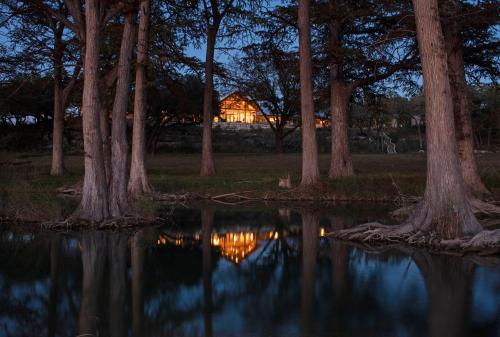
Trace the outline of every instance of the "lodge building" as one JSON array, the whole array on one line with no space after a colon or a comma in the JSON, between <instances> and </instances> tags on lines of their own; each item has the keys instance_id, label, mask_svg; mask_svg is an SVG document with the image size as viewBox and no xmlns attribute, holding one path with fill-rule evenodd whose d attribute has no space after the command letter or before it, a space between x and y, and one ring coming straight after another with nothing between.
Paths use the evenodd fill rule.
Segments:
<instances>
[{"instance_id":1,"label":"lodge building","mask_svg":"<svg viewBox=\"0 0 500 337\"><path fill-rule=\"evenodd\" d=\"M230 123L254 124L267 125L268 123L263 113L265 113L271 123L275 123L275 119L272 114L264 112L257 103L249 97L239 92L234 92L221 100L219 107L219 115L214 118L215 123L221 122ZM325 120L317 117L316 120L316 127L323 127L326 125Z\"/></svg>"}]
</instances>

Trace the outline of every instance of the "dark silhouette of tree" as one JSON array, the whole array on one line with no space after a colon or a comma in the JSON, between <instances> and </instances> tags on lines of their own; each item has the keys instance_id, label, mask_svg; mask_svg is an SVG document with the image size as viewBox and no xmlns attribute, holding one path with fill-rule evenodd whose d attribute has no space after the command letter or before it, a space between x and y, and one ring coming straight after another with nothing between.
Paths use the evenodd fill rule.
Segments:
<instances>
[{"instance_id":1,"label":"dark silhouette of tree","mask_svg":"<svg viewBox=\"0 0 500 337\"><path fill-rule=\"evenodd\" d=\"M52 137L52 160L50 174L54 176L64 175L63 142L64 118L66 109L69 103L71 94L79 77L81 68L78 44L74 34L60 19L51 15L46 11L40 11L37 1L14 1L6 0L1 2L11 17L7 23L7 27L11 43L15 43L17 47L10 57L10 62L17 67L23 65L38 73L51 73L53 86ZM67 7L63 0L58 0L45 3L51 10L60 12L67 19Z\"/></svg>"},{"instance_id":2,"label":"dark silhouette of tree","mask_svg":"<svg viewBox=\"0 0 500 337\"><path fill-rule=\"evenodd\" d=\"M245 55L238 61L237 66L240 72L238 76L238 86L240 91L248 95L257 102L263 115L274 134L276 150L279 154L283 152L283 140L294 131L300 125L298 121L300 113L299 91L298 58L296 53L283 51L273 42L265 42L261 44L248 46L244 49ZM285 129L291 121L296 122L287 130Z\"/></svg>"},{"instance_id":3,"label":"dark silhouette of tree","mask_svg":"<svg viewBox=\"0 0 500 337\"><path fill-rule=\"evenodd\" d=\"M410 19L409 9L405 2L393 1L360 1L356 2L339 0L331 0L324 2L318 2L317 18L319 25L325 27L316 39L326 55L322 57L329 71L328 78L330 93L331 137L332 144L329 177L334 178L353 175L353 170L349 147L348 124L349 103L353 94L358 88L372 85L377 82L382 81L398 73L404 73L415 66L417 57L414 38L411 32L413 24Z\"/></svg>"}]
</instances>

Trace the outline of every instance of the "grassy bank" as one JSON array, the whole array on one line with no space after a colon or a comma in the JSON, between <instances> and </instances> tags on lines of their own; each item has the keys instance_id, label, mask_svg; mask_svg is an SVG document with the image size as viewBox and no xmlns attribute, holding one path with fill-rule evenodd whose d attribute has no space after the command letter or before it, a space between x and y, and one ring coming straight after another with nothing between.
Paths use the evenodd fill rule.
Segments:
<instances>
[{"instance_id":1,"label":"grassy bank","mask_svg":"<svg viewBox=\"0 0 500 337\"><path fill-rule=\"evenodd\" d=\"M425 182L425 154L385 155L354 155L353 159L356 176L332 181L325 178L320 187L306 195L297 195L297 190L287 191L278 189L278 179L290 173L294 187L299 183L301 159L300 154L224 154L220 153L215 155L218 176L207 178L199 177L199 154L161 154L148 158L148 169L150 180L156 191L163 193L181 194L193 192L200 196L211 197L229 193L245 193L250 196L272 199L294 199L298 197L317 200L362 200L393 201L402 196L418 196L422 194ZM60 177L52 177L48 174L50 166L50 156L25 154L0 153L0 210L2 214L16 215L30 219L47 218L51 219L64 217L76 206L77 200L58 197L55 192L58 187L75 184L83 177L83 156L70 156L66 158L67 175ZM500 154L485 154L478 156L478 161L483 178L495 195L500 196ZM329 155L320 155L320 167L322 176L326 177L329 164Z\"/></svg>"}]
</instances>

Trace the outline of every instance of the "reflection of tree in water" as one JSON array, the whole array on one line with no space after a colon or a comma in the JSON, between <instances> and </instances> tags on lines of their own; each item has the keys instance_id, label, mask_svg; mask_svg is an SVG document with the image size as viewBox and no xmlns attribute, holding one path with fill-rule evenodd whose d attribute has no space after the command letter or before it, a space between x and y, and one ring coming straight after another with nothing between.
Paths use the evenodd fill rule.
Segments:
<instances>
[{"instance_id":1,"label":"reflection of tree in water","mask_svg":"<svg viewBox=\"0 0 500 337\"><path fill-rule=\"evenodd\" d=\"M48 305L47 316L47 336L52 337L56 335L58 323L58 306L60 294L60 265L61 243L61 238L57 236L50 239L50 283Z\"/></svg>"},{"instance_id":2,"label":"reflection of tree in water","mask_svg":"<svg viewBox=\"0 0 500 337\"><path fill-rule=\"evenodd\" d=\"M408 275L414 267L410 258L396 251L376 254L370 254L360 248L349 248L349 263L347 281L349 285L347 299L342 310L336 312L340 324L338 328L355 334L357 336L373 336L373 331L377 331L377 336L383 336L398 335L403 331L410 336L424 336L425 324L424 307L420 304L424 288L419 286L420 282L419 278L413 279Z\"/></svg>"},{"instance_id":3,"label":"reflection of tree in water","mask_svg":"<svg viewBox=\"0 0 500 337\"><path fill-rule=\"evenodd\" d=\"M263 241L257 251L248 259L236 266L223 258L209 244L214 221L211 209L204 209L202 214L200 242L182 247L151 245L159 237L155 229L144 229L129 236L116 233L79 233L72 237L48 235L29 242L3 238L0 232L0 336L75 336L82 332L99 330L99 335L168 336L198 335L215 336L227 331L223 321L228 313L239 316L241 324L229 333L247 332L257 335L282 336L284 329L293 329L305 336L313 334L320 336L390 336L404 333L409 336L450 336L493 335L497 328L491 320L476 322L469 329L473 265L460 258L437 256L415 251L405 253L394 251L372 255L361 249L334 242L325 250L326 238L319 243L317 218L312 214L303 214L302 237L285 237L289 229L286 218L274 221L279 240ZM341 217L332 217L330 226L348 226ZM130 244L131 272L127 268L128 256L127 240ZM426 298L423 285L427 288L428 305L418 305ZM406 273L413 275L413 280L408 280ZM9 321L10 335L5 325ZM331 262L325 263L325 254Z\"/></svg>"},{"instance_id":4,"label":"reflection of tree in water","mask_svg":"<svg viewBox=\"0 0 500 337\"><path fill-rule=\"evenodd\" d=\"M131 283L132 301L132 336L135 337L146 335L143 327L144 315L144 292L143 288L144 284L144 258L146 241L145 236L145 230L139 230L131 237L131 261L132 279Z\"/></svg>"},{"instance_id":5,"label":"reflection of tree in water","mask_svg":"<svg viewBox=\"0 0 500 337\"><path fill-rule=\"evenodd\" d=\"M341 318L348 307L350 294L348 275L349 257L349 252L347 244L337 241L331 241L330 255L332 275L331 277L332 291L332 316L330 322L331 325L330 330L336 332L345 330L345 320ZM331 230L337 230L346 228L344 217L332 216L330 219L330 223Z\"/></svg>"},{"instance_id":6,"label":"reflection of tree in water","mask_svg":"<svg viewBox=\"0 0 500 337\"><path fill-rule=\"evenodd\" d=\"M128 233L110 233L108 238L109 250L109 298L109 335L112 337L121 337L127 335L127 328L125 318L125 311L127 295L127 260L127 251Z\"/></svg>"},{"instance_id":7,"label":"reflection of tree in water","mask_svg":"<svg viewBox=\"0 0 500 337\"><path fill-rule=\"evenodd\" d=\"M36 336L40 335L49 336L74 336L75 316L79 310L72 310L71 303L67 295L76 296L78 287L74 287L80 277L78 262L74 268L75 258L71 256L67 256L68 244L67 240L59 236L42 233L30 235L7 232L0 232L0 336ZM62 322L60 317L66 317Z\"/></svg>"},{"instance_id":8,"label":"reflection of tree in water","mask_svg":"<svg viewBox=\"0 0 500 337\"><path fill-rule=\"evenodd\" d=\"M426 286L428 298L428 315L429 337L458 337L471 335L468 324L470 320L471 290L474 266L472 263L460 257L437 255L431 255L429 252L420 251L412 253L413 259L419 268L424 278Z\"/></svg>"},{"instance_id":9,"label":"reflection of tree in water","mask_svg":"<svg viewBox=\"0 0 500 337\"><path fill-rule=\"evenodd\" d=\"M212 264L211 233L211 229L213 225L214 213L212 209L206 207L201 210L202 236L202 256L203 254L202 263L203 285L203 307L204 325L205 337L213 337L212 313L213 307L212 274Z\"/></svg>"},{"instance_id":10,"label":"reflection of tree in water","mask_svg":"<svg viewBox=\"0 0 500 337\"><path fill-rule=\"evenodd\" d=\"M85 232L81 234L81 253L83 272L82 291L79 318L78 331L79 335L96 336L101 329L102 320L101 301L103 293L103 288L104 274L107 251L106 235L102 232Z\"/></svg>"},{"instance_id":11,"label":"reflection of tree in water","mask_svg":"<svg viewBox=\"0 0 500 337\"><path fill-rule=\"evenodd\" d=\"M314 289L317 263L317 259L319 240L319 220L318 215L308 211L302 211L302 281L301 302L301 335L305 337L309 336L313 336L312 318L315 299Z\"/></svg>"},{"instance_id":12,"label":"reflection of tree in water","mask_svg":"<svg viewBox=\"0 0 500 337\"><path fill-rule=\"evenodd\" d=\"M300 305L300 288L297 281L300 277L299 246L297 240L287 237L288 223L277 218L275 222L276 226L273 231L278 236L277 240L270 239L261 242L261 248L250 258L238 265L237 273L224 275L225 279L231 278L230 283L237 286L233 289L227 289L223 296L224 303L238 303L249 329L254 329L258 327L266 333L272 335L279 325L296 320L297 311Z\"/></svg>"}]
</instances>

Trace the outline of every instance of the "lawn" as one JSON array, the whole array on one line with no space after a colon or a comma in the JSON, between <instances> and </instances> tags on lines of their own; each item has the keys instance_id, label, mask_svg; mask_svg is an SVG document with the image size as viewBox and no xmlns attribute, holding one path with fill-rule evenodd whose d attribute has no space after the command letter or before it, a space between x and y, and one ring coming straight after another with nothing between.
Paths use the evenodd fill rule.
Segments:
<instances>
[{"instance_id":1,"label":"lawn","mask_svg":"<svg viewBox=\"0 0 500 337\"><path fill-rule=\"evenodd\" d=\"M159 154L149 157L147 161L150 180L156 191L163 193L180 194L193 191L198 195L207 197L234 192L245 192L254 197L265 197L271 199L293 199L298 197L317 200L359 200L392 201L398 200L402 196L419 196L423 192L425 180L425 154L384 155L380 154L362 154L352 155L356 176L332 181L326 179L329 163L329 156L325 154L320 155L320 171L324 178L321 186L305 196L297 194L296 189L289 192L278 189L278 178L290 174L294 185L299 184L300 178L301 155L296 153L286 154L262 153L258 154L231 154L217 153L215 157L218 175L214 177L198 177L200 154ZM0 153L0 212L4 214L22 214L27 218L39 217L40 207L48 217L61 217L75 207L77 201L73 199L62 199L54 193L58 187L75 184L81 180L83 175L83 159L81 155L67 156L66 163L68 174L63 177L52 177L48 174L50 166L50 155ZM477 157L481 173L488 187L493 191L495 196L500 196L500 154L482 154Z\"/></svg>"}]
</instances>

